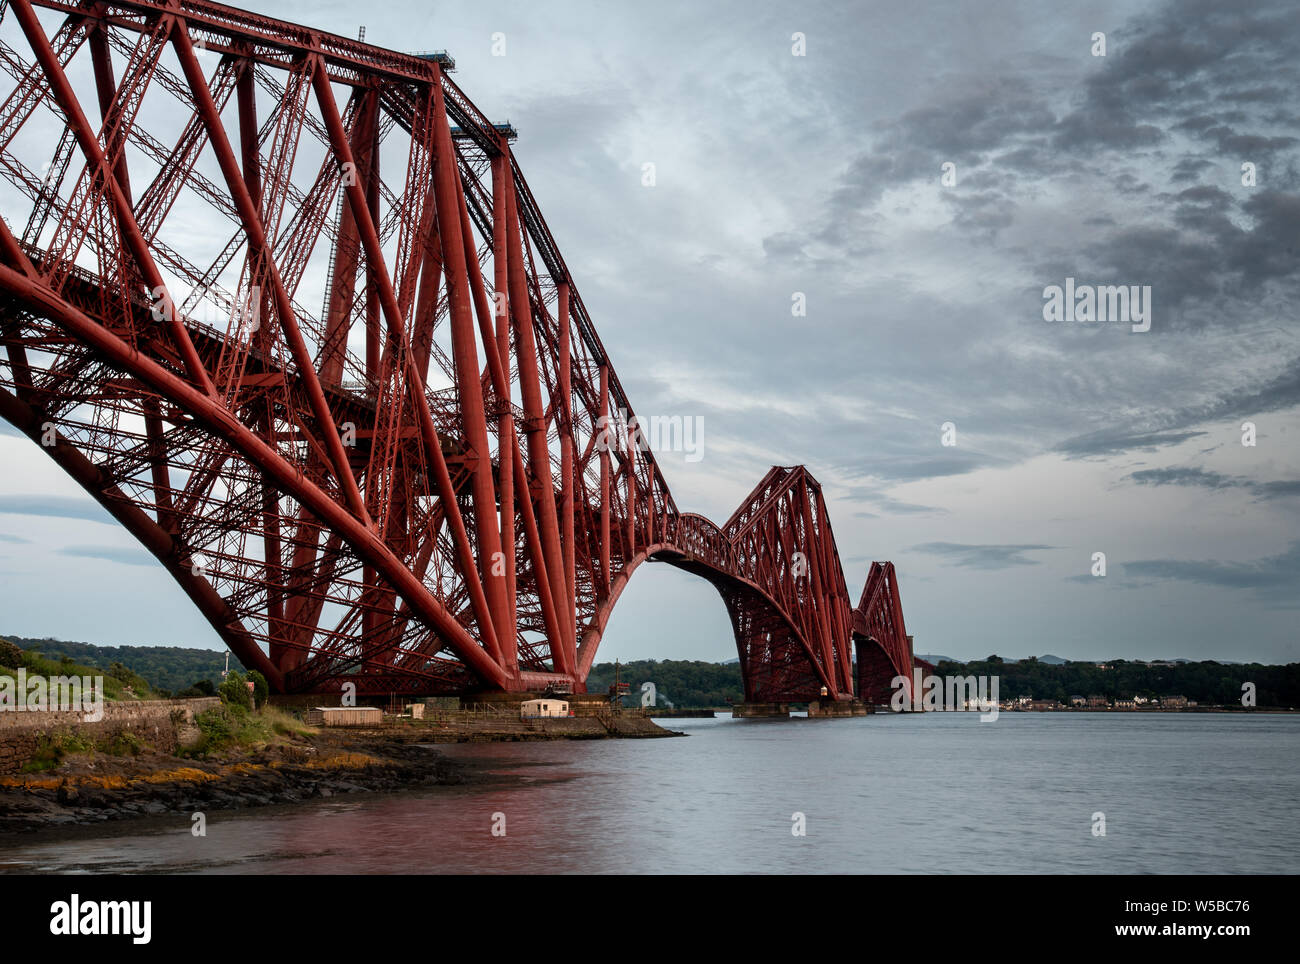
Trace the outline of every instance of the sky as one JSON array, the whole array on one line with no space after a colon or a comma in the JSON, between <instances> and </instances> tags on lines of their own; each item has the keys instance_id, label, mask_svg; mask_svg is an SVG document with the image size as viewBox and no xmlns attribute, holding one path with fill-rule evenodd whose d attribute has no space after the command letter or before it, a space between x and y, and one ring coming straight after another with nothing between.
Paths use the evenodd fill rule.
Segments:
<instances>
[{"instance_id":1,"label":"sky","mask_svg":"<svg viewBox=\"0 0 1300 964\"><path fill-rule=\"evenodd\" d=\"M1040 2L524 4L397 2L377 6L264 0L258 12L312 25L402 51L450 50L457 82L487 115L519 130L514 150L636 410L703 420L703 458L658 454L678 506L724 521L771 465L805 464L824 487L851 596L860 593L871 560L893 560L916 651L953 657L1182 658L1300 661L1300 76L1300 8L1293 3ZM172 581L32 443L0 423L0 632L118 644L222 645ZM616 607L598 659L735 657L727 613L711 585L665 565L642 566ZM1150 324L1044 320L1045 288L1123 284L1149 294Z\"/></svg>"}]
</instances>

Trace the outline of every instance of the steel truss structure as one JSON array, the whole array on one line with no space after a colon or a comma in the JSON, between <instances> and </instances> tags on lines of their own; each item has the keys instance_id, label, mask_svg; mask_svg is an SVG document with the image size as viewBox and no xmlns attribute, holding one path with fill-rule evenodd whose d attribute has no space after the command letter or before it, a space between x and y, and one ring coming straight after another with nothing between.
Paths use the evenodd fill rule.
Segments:
<instances>
[{"instance_id":1,"label":"steel truss structure","mask_svg":"<svg viewBox=\"0 0 1300 964\"><path fill-rule=\"evenodd\" d=\"M852 610L820 486L803 467L773 468L723 527L677 508L654 456L615 413L634 412L510 147L513 130L490 123L450 78L446 55L406 55L203 0L16 0L0 6L0 66L12 84L0 107L0 345L0 414L35 441L164 566L241 661L283 692L337 691L345 681L370 694L583 688L611 612L633 570L650 558L710 579L728 607L751 701L853 697L852 639L871 693L887 668L907 675L912 664L891 564L875 564L859 606Z\"/></svg>"}]
</instances>

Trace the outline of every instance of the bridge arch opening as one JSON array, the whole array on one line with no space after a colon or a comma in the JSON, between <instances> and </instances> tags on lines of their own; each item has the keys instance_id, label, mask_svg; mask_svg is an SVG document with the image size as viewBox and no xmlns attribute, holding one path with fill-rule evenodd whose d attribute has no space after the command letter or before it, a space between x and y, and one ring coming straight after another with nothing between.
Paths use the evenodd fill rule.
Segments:
<instances>
[{"instance_id":1,"label":"bridge arch opening","mask_svg":"<svg viewBox=\"0 0 1300 964\"><path fill-rule=\"evenodd\" d=\"M814 700L824 693L844 693L845 687L836 683L835 667L818 663L815 649L773 596L754 583L678 546L653 545L626 564L617 581L615 590L598 612L584 645L596 646L606 638L614 612L626 596L635 574L645 568L644 563L665 563L710 584L724 603L730 636L742 670L746 702L782 702ZM661 567L652 565L647 571L655 571Z\"/></svg>"},{"instance_id":2,"label":"bridge arch opening","mask_svg":"<svg viewBox=\"0 0 1300 964\"><path fill-rule=\"evenodd\" d=\"M668 565L645 564L634 573L609 616L596 661L600 663L646 659L696 660L719 662L737 657L730 619L715 589L706 581Z\"/></svg>"}]
</instances>

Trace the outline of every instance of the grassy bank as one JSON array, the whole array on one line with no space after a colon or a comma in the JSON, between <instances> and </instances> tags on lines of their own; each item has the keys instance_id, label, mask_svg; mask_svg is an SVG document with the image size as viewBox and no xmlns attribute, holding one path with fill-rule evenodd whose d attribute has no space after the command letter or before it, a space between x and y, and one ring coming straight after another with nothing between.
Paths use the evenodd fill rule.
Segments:
<instances>
[{"instance_id":1,"label":"grassy bank","mask_svg":"<svg viewBox=\"0 0 1300 964\"><path fill-rule=\"evenodd\" d=\"M200 733L196 741L180 749L178 756L200 758L235 750L252 750L281 742L293 742L297 739L315 734L317 730L291 714L266 704L254 711L236 704L224 703L220 706L197 714L194 723Z\"/></svg>"},{"instance_id":2,"label":"grassy bank","mask_svg":"<svg viewBox=\"0 0 1300 964\"><path fill-rule=\"evenodd\" d=\"M108 668L95 667L76 662L71 657L49 658L36 651L23 650L0 638L0 677L7 677L16 681L19 669L25 669L28 676L51 678L63 676L103 678L103 698L112 701L148 699L157 697L147 681L120 663L114 663Z\"/></svg>"}]
</instances>

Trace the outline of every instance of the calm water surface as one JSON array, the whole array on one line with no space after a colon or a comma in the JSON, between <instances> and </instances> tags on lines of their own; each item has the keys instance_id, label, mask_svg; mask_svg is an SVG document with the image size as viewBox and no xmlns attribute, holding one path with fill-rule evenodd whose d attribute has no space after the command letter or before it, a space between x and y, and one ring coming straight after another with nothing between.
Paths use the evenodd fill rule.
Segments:
<instances>
[{"instance_id":1,"label":"calm water surface","mask_svg":"<svg viewBox=\"0 0 1300 964\"><path fill-rule=\"evenodd\" d=\"M976 714L931 714L832 720L665 720L691 736L681 739L440 746L449 756L491 762L491 770L523 780L508 786L472 786L334 800L227 817L209 814L207 838L192 837L189 818L105 829L105 836L46 836L0 841L0 871L268 873L619 872L862 872L1295 873L1299 868L1300 716L1193 714L1004 714L994 723L980 723ZM1105 813L1106 837L1092 836L1092 816ZM796 811L806 816L806 837L791 834ZM491 835L495 813L505 814L506 837Z\"/></svg>"}]
</instances>

